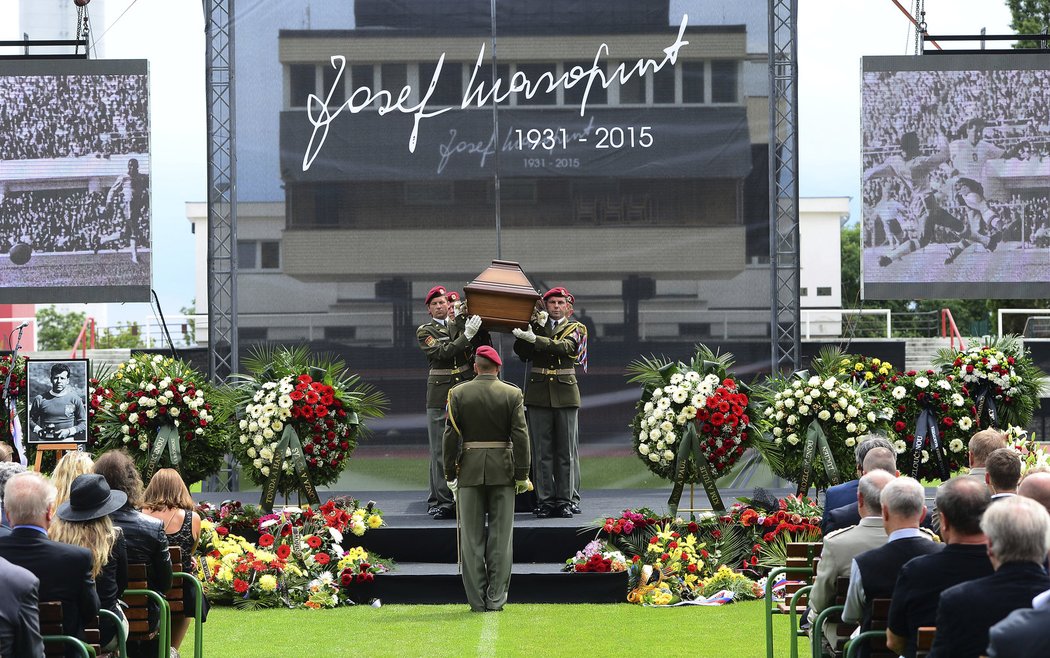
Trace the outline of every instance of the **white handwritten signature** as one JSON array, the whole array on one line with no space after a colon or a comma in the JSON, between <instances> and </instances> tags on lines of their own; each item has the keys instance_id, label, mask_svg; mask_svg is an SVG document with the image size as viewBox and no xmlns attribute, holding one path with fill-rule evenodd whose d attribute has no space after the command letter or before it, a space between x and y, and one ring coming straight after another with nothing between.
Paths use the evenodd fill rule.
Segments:
<instances>
[{"instance_id":1,"label":"white handwritten signature","mask_svg":"<svg viewBox=\"0 0 1050 658\"><path fill-rule=\"evenodd\" d=\"M663 50L664 56L661 60L642 58L629 67L626 62L621 63L607 76L601 59L609 53L608 45L603 43L598 47L589 70L577 65L556 78L550 70L531 81L523 71L515 72L502 90L505 80L497 77L486 93L484 81L476 81L484 60L485 48L482 44L459 109L466 109L472 106L480 108L494 101L500 103L515 93L523 93L527 99L540 92L553 93L560 87L569 89L580 83L586 83L580 106L580 116L585 116L590 91L595 82L606 88L617 81L622 84L649 71L657 72L667 65L675 66L679 50L690 42L683 39L689 16L683 15L676 40ZM406 105L412 94L412 86L405 85L394 100L393 92L383 89L375 91L365 85L355 89L343 104L331 112L328 106L336 91L341 87L346 64L345 56L331 56L330 64L337 72L324 100L313 93L307 97L306 113L313 129L302 163L302 171L308 170L324 145L332 121L345 110L354 115L377 104L378 115L382 116L395 110L405 114L414 114L414 122L408 144L409 152L414 153L421 120L443 114L457 108L449 107L428 110L426 106L438 84L445 57L443 52L437 61L432 78L418 103L411 106ZM494 149L495 139L494 134L490 144Z\"/></svg>"}]
</instances>

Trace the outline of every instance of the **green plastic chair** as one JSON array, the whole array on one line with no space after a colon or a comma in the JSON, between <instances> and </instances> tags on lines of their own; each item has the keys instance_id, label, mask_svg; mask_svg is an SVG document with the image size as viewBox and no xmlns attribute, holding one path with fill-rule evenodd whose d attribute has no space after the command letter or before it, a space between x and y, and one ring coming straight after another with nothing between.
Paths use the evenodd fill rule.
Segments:
<instances>
[{"instance_id":1,"label":"green plastic chair","mask_svg":"<svg viewBox=\"0 0 1050 658\"><path fill-rule=\"evenodd\" d=\"M126 633L120 617L111 611L100 607L99 616L108 618L113 622L116 627L116 634L118 641L117 651L120 658L127 658Z\"/></svg>"},{"instance_id":2,"label":"green plastic chair","mask_svg":"<svg viewBox=\"0 0 1050 658\"><path fill-rule=\"evenodd\" d=\"M170 658L171 635L170 622L170 607L166 599L158 593L148 589L127 589L124 593L125 596L130 595L142 595L153 600L158 604L160 611L158 626L158 658Z\"/></svg>"},{"instance_id":3,"label":"green plastic chair","mask_svg":"<svg viewBox=\"0 0 1050 658\"><path fill-rule=\"evenodd\" d=\"M44 635L41 640L45 643L63 643L71 645L85 658L96 658L95 650L89 645L77 638L65 635Z\"/></svg>"},{"instance_id":4,"label":"green plastic chair","mask_svg":"<svg viewBox=\"0 0 1050 658\"><path fill-rule=\"evenodd\" d=\"M765 588L765 603L764 610L766 626L766 652L767 658L774 658L773 625L774 606L772 590L777 577L781 575L811 575L813 571L812 567L776 567L770 571L766 579ZM792 629L792 638L797 638L797 629ZM793 656L797 657L797 644Z\"/></svg>"},{"instance_id":5,"label":"green plastic chair","mask_svg":"<svg viewBox=\"0 0 1050 658\"><path fill-rule=\"evenodd\" d=\"M193 575L186 572L173 572L173 578L181 578L184 582L184 588L187 582L194 587L197 595L195 601L195 615L194 628L195 632L194 641L194 658L202 658L203 654L203 638L202 634L203 626L203 603L204 593L202 583Z\"/></svg>"},{"instance_id":6,"label":"green plastic chair","mask_svg":"<svg viewBox=\"0 0 1050 658\"><path fill-rule=\"evenodd\" d=\"M812 633L823 633L823 626L828 617L836 613L840 614L844 609L844 605L835 605L822 610L815 619L812 628ZM818 636L813 638L812 643L812 654L813 658L823 658L824 654L822 650L822 637Z\"/></svg>"},{"instance_id":7,"label":"green plastic chair","mask_svg":"<svg viewBox=\"0 0 1050 658\"><path fill-rule=\"evenodd\" d=\"M846 658L856 658L858 652L861 644L865 641L878 638L886 638L886 630L870 630L861 633L849 641L846 646Z\"/></svg>"}]
</instances>

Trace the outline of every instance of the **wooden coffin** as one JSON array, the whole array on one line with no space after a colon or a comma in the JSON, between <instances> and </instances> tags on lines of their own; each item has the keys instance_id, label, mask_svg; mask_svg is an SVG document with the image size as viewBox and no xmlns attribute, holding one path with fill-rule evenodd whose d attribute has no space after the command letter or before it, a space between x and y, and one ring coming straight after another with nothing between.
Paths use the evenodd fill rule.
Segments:
<instances>
[{"instance_id":1,"label":"wooden coffin","mask_svg":"<svg viewBox=\"0 0 1050 658\"><path fill-rule=\"evenodd\" d=\"M466 296L468 312L472 315L479 315L482 319L482 326L491 331L509 332L512 328L526 328L533 314L536 302L540 297L517 262L500 260L493 260L491 265L464 288Z\"/></svg>"}]
</instances>

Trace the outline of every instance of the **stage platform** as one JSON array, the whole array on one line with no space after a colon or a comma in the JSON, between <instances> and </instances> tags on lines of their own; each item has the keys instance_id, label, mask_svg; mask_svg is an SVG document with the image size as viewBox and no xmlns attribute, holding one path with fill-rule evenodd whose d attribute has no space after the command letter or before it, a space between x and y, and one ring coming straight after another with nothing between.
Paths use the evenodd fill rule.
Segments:
<instances>
[{"instance_id":1,"label":"stage platform","mask_svg":"<svg viewBox=\"0 0 1050 658\"><path fill-rule=\"evenodd\" d=\"M515 603L617 603L625 601L627 590L627 573L599 574L561 572L564 562L596 537L597 523L609 516L617 517L626 508L648 507L658 512L666 509L669 489L643 489L639 490L591 490L582 492L581 508L583 513L570 519L558 518L538 519L529 511L515 513L514 546L514 565L509 601ZM371 552L396 561L395 571L377 577L364 598L379 598L383 603L420 604L466 603L462 582L457 570L456 520L436 520L426 514L426 491L370 491L348 492L319 492L323 501L330 497L345 495L364 501L373 500L382 511L385 522L384 528L368 531L361 539L348 534L344 541L345 546L361 545ZM258 502L258 491L194 494L199 498L215 504L234 497L246 504ZM727 505L740 496L752 496L752 489L727 489L719 491ZM709 504L701 489L696 489L694 502L697 508L708 508ZM783 496L794 489L770 489L772 495ZM689 508L688 489L680 507Z\"/></svg>"}]
</instances>

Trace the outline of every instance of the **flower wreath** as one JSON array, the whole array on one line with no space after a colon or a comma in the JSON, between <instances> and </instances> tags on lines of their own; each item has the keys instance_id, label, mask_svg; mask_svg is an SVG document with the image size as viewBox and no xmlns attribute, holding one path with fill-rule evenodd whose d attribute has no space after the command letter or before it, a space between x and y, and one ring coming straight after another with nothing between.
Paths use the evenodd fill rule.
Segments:
<instances>
[{"instance_id":1,"label":"flower wreath","mask_svg":"<svg viewBox=\"0 0 1050 658\"><path fill-rule=\"evenodd\" d=\"M702 483L712 505L717 509L724 509L714 481L728 472L744 452L750 437L749 399L743 386L727 374L733 363L731 354L717 355L702 345L689 363L673 362L652 358L634 362L628 367L629 381L643 384L643 389L631 427L635 452L655 475L676 482L670 503L674 514L684 483Z\"/></svg>"},{"instance_id":2,"label":"flower wreath","mask_svg":"<svg viewBox=\"0 0 1050 658\"><path fill-rule=\"evenodd\" d=\"M968 442L975 424L975 410L967 388L953 374L926 370L921 372L911 371L893 374L887 383L889 397L887 403L893 412L890 438L897 453L898 469L903 473L917 478L945 480L968 463Z\"/></svg>"},{"instance_id":3,"label":"flower wreath","mask_svg":"<svg viewBox=\"0 0 1050 658\"><path fill-rule=\"evenodd\" d=\"M890 410L878 408L858 388L848 376L837 376L841 355L835 351L826 350L813 360L814 374L804 371L786 378L778 377L771 379L763 391L766 438L757 444L775 474L798 484L798 493L805 493L810 486L825 488L849 479L855 465L854 447L859 439L890 416Z\"/></svg>"},{"instance_id":4,"label":"flower wreath","mask_svg":"<svg viewBox=\"0 0 1050 658\"><path fill-rule=\"evenodd\" d=\"M970 390L977 409L977 420L980 428L1013 426L1027 427L1039 402L1041 382L1046 376L1034 363L1019 337L1009 335L983 343L972 343L964 350L941 350L934 362L958 377Z\"/></svg>"},{"instance_id":5,"label":"flower wreath","mask_svg":"<svg viewBox=\"0 0 1050 658\"><path fill-rule=\"evenodd\" d=\"M202 375L185 362L159 355L135 354L106 379L93 387L89 415L93 413L97 437L92 452L97 456L110 449L128 449L146 483L157 469L167 467L177 469L186 483L193 483L218 471L227 452L228 434L223 422L227 416L212 405L218 396Z\"/></svg>"},{"instance_id":6,"label":"flower wreath","mask_svg":"<svg viewBox=\"0 0 1050 658\"><path fill-rule=\"evenodd\" d=\"M20 355L12 368L12 359L10 355L1 355L0 360L0 388L6 381L10 374L10 379L7 392L9 401L15 401L14 410L14 417L12 417L12 406L0 404L0 440L9 444L14 448L21 446L21 450L25 452L24 435L19 436L17 442L14 433L15 428L21 428L20 419L24 418L26 401L24 394L27 388L26 369L26 358Z\"/></svg>"},{"instance_id":7,"label":"flower wreath","mask_svg":"<svg viewBox=\"0 0 1050 658\"><path fill-rule=\"evenodd\" d=\"M339 360L320 360L313 358L305 347L290 348L261 348L243 361L251 374L237 375L231 391L232 401L240 418L235 440L231 442L234 453L250 479L263 487L262 507L271 510L277 491L287 497L291 491L303 492L312 503L319 503L314 486L335 483L354 449L366 418L381 416L385 401L384 396L359 380L359 376L347 374L345 364Z\"/></svg>"}]
</instances>

